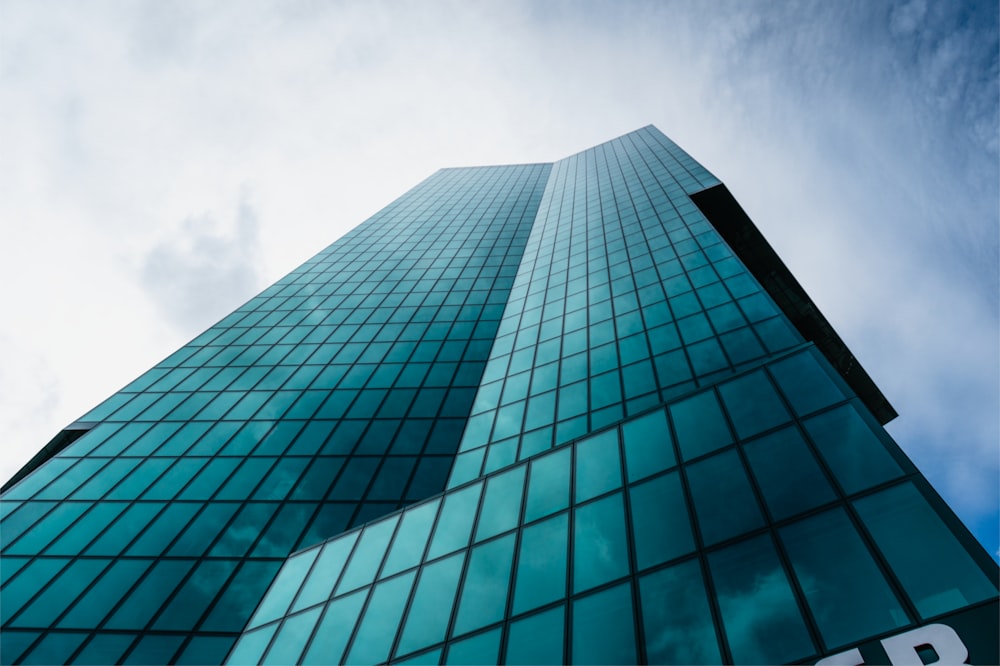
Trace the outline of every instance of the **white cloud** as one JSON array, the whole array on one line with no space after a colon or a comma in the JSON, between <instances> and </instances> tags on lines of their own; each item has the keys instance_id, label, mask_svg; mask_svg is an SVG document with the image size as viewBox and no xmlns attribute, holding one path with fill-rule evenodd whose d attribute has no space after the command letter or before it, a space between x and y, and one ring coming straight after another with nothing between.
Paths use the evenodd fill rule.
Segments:
<instances>
[{"instance_id":1,"label":"white cloud","mask_svg":"<svg viewBox=\"0 0 1000 666\"><path fill-rule=\"evenodd\" d=\"M245 199L239 204L233 229L227 232L220 231L216 219L207 214L187 218L178 230L152 247L143 260L140 270L140 280L168 319L184 332L206 328L256 293L263 286L260 279L259 222L250 204Z\"/></svg>"}]
</instances>

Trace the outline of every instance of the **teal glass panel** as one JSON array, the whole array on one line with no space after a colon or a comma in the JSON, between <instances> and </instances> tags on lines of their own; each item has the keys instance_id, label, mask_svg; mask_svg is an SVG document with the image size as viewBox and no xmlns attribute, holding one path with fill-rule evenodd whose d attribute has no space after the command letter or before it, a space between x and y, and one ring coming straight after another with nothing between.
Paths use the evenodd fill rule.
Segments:
<instances>
[{"instance_id":1,"label":"teal glass panel","mask_svg":"<svg viewBox=\"0 0 1000 666\"><path fill-rule=\"evenodd\" d=\"M113 460L97 475L86 482L71 495L71 499L84 500L96 500L100 499L135 467L135 461L123 458Z\"/></svg>"},{"instance_id":2,"label":"teal glass panel","mask_svg":"<svg viewBox=\"0 0 1000 666\"><path fill-rule=\"evenodd\" d=\"M732 438L714 392L706 391L673 404L669 407L682 457L686 460L711 452L732 443Z\"/></svg>"},{"instance_id":3,"label":"teal glass panel","mask_svg":"<svg viewBox=\"0 0 1000 666\"><path fill-rule=\"evenodd\" d=\"M575 501L579 503L620 487L622 483L617 429L611 429L576 443Z\"/></svg>"},{"instance_id":4,"label":"teal glass panel","mask_svg":"<svg viewBox=\"0 0 1000 666\"><path fill-rule=\"evenodd\" d=\"M143 629L152 617L163 605L178 587L194 564L192 560L161 560L152 568L106 623L106 628L133 630Z\"/></svg>"},{"instance_id":5,"label":"teal glass panel","mask_svg":"<svg viewBox=\"0 0 1000 666\"><path fill-rule=\"evenodd\" d=\"M476 478L480 475L481 468L486 449L484 446L476 449L460 453L455 459L451 472L448 484L449 489L463 484Z\"/></svg>"},{"instance_id":6,"label":"teal glass panel","mask_svg":"<svg viewBox=\"0 0 1000 666\"><path fill-rule=\"evenodd\" d=\"M490 478L486 486L475 537L475 541L484 540L513 528L517 526L520 515L526 465L521 465L509 471Z\"/></svg>"},{"instance_id":7,"label":"teal glass panel","mask_svg":"<svg viewBox=\"0 0 1000 666\"><path fill-rule=\"evenodd\" d=\"M385 577L419 564L422 558L433 523L441 500L435 500L416 507L410 508L402 514L401 522L389 553L381 575Z\"/></svg>"},{"instance_id":8,"label":"teal glass panel","mask_svg":"<svg viewBox=\"0 0 1000 666\"><path fill-rule=\"evenodd\" d=\"M65 601L76 599L81 593L101 572L109 563L104 559L80 559L73 562L37 596L11 622L9 626L31 628L48 626L54 623L56 616L62 612L65 607ZM21 576L26 575L32 570L28 568Z\"/></svg>"},{"instance_id":9,"label":"teal glass panel","mask_svg":"<svg viewBox=\"0 0 1000 666\"><path fill-rule=\"evenodd\" d=\"M139 498L159 477L169 466L172 461L168 459L148 458L135 464L132 473L108 493L104 498L111 500L129 500Z\"/></svg>"},{"instance_id":10,"label":"teal glass panel","mask_svg":"<svg viewBox=\"0 0 1000 666\"><path fill-rule=\"evenodd\" d=\"M325 544L292 606L292 611L297 611L325 601L330 597L359 533L355 532Z\"/></svg>"},{"instance_id":11,"label":"teal glass panel","mask_svg":"<svg viewBox=\"0 0 1000 666\"><path fill-rule=\"evenodd\" d=\"M363 605L368 595L368 590L366 589L334 600L328 604L312 641L302 659L302 663L312 665L320 664L327 665L340 664L348 641L360 616ZM236 664L243 663L231 659L229 663Z\"/></svg>"},{"instance_id":12,"label":"teal glass panel","mask_svg":"<svg viewBox=\"0 0 1000 666\"><path fill-rule=\"evenodd\" d=\"M705 545L711 545L764 525L764 520L736 449L730 450L690 465L687 469L687 476L695 511Z\"/></svg>"},{"instance_id":13,"label":"teal glass panel","mask_svg":"<svg viewBox=\"0 0 1000 666\"><path fill-rule=\"evenodd\" d=\"M679 475L676 471L634 486L630 490L630 500L633 534L637 565L640 570L662 563L691 552L695 547L689 516Z\"/></svg>"},{"instance_id":14,"label":"teal glass panel","mask_svg":"<svg viewBox=\"0 0 1000 666\"><path fill-rule=\"evenodd\" d=\"M665 411L661 409L622 424L627 477L629 482L650 476L674 466L676 462L672 439L670 434Z\"/></svg>"},{"instance_id":15,"label":"teal glass panel","mask_svg":"<svg viewBox=\"0 0 1000 666\"><path fill-rule=\"evenodd\" d=\"M163 507L164 503L151 503L141 502L132 505L101 535L92 543L86 551L87 555L117 555L125 551L129 544L144 527L150 523Z\"/></svg>"},{"instance_id":16,"label":"teal glass panel","mask_svg":"<svg viewBox=\"0 0 1000 666\"><path fill-rule=\"evenodd\" d=\"M278 561L256 561L250 560L243 563L224 591L215 602L205 619L197 629L207 632L239 632L243 630L258 600L263 597L282 564Z\"/></svg>"},{"instance_id":17,"label":"teal glass panel","mask_svg":"<svg viewBox=\"0 0 1000 666\"><path fill-rule=\"evenodd\" d=\"M639 587L648 664L717 664L722 663L715 629L698 560L694 559L647 575L639 579Z\"/></svg>"},{"instance_id":18,"label":"teal glass panel","mask_svg":"<svg viewBox=\"0 0 1000 666\"><path fill-rule=\"evenodd\" d=\"M78 502L66 502L58 505L40 520L18 540L4 550L6 555L31 555L42 550L65 530L93 504L89 503Z\"/></svg>"},{"instance_id":19,"label":"teal glass panel","mask_svg":"<svg viewBox=\"0 0 1000 666\"><path fill-rule=\"evenodd\" d=\"M723 402L729 414L738 437L744 439L788 421L791 417L778 395L776 390L763 371L757 371L720 385L719 390Z\"/></svg>"},{"instance_id":20,"label":"teal glass panel","mask_svg":"<svg viewBox=\"0 0 1000 666\"><path fill-rule=\"evenodd\" d=\"M34 501L36 502L27 502L9 501L3 500L0 504L0 511L3 515L0 525L0 543L4 548L33 525L53 507L54 503Z\"/></svg>"},{"instance_id":21,"label":"teal glass panel","mask_svg":"<svg viewBox=\"0 0 1000 666\"><path fill-rule=\"evenodd\" d=\"M221 663L235 643L235 637L195 635L183 649L182 653L178 657L175 663L179 665L201 666L208 664Z\"/></svg>"},{"instance_id":22,"label":"teal glass panel","mask_svg":"<svg viewBox=\"0 0 1000 666\"><path fill-rule=\"evenodd\" d=\"M226 663L238 666L249 664L259 664L263 659L264 654L268 647L275 632L278 627L278 622L264 627L243 633L227 658Z\"/></svg>"},{"instance_id":23,"label":"teal glass panel","mask_svg":"<svg viewBox=\"0 0 1000 666\"><path fill-rule=\"evenodd\" d=\"M877 484L900 476L903 472L868 423L860 415L851 403L812 418L804 422L805 427L844 490L849 494L863 490Z\"/></svg>"},{"instance_id":24,"label":"teal glass panel","mask_svg":"<svg viewBox=\"0 0 1000 666\"><path fill-rule=\"evenodd\" d=\"M552 445L553 427L546 427L523 435L521 439L521 445L518 457L519 461L533 456L551 448Z\"/></svg>"},{"instance_id":25,"label":"teal glass panel","mask_svg":"<svg viewBox=\"0 0 1000 666\"><path fill-rule=\"evenodd\" d=\"M3 589L3 602L0 606L0 618L5 622L25 605L38 590L38 580L50 580L56 577L61 569L67 564L68 560L61 558L36 559L24 568L17 577L12 579Z\"/></svg>"},{"instance_id":26,"label":"teal glass panel","mask_svg":"<svg viewBox=\"0 0 1000 666\"><path fill-rule=\"evenodd\" d=\"M570 664L636 664L636 641L634 629L631 586L627 583L585 597L574 599L573 604L571 637L572 651Z\"/></svg>"},{"instance_id":27,"label":"teal glass panel","mask_svg":"<svg viewBox=\"0 0 1000 666\"><path fill-rule=\"evenodd\" d=\"M775 520L780 520L811 509L834 500L837 496L797 428L789 427L746 444L744 449L753 475L756 479L768 509Z\"/></svg>"},{"instance_id":28,"label":"teal glass panel","mask_svg":"<svg viewBox=\"0 0 1000 666\"><path fill-rule=\"evenodd\" d=\"M98 534L127 507L124 503L97 503L90 511L81 518L49 547L46 551L46 555L75 555L83 551L93 538Z\"/></svg>"},{"instance_id":29,"label":"teal glass panel","mask_svg":"<svg viewBox=\"0 0 1000 666\"><path fill-rule=\"evenodd\" d=\"M411 572L384 581L375 586L369 603L366 609L346 658L346 663L360 663L375 664L387 661L415 575Z\"/></svg>"},{"instance_id":30,"label":"teal glass panel","mask_svg":"<svg viewBox=\"0 0 1000 666\"><path fill-rule=\"evenodd\" d=\"M348 592L373 582L379 569L398 520L398 515L389 518L366 526L360 537L349 562L336 589L338 595Z\"/></svg>"},{"instance_id":31,"label":"teal glass panel","mask_svg":"<svg viewBox=\"0 0 1000 666\"><path fill-rule=\"evenodd\" d=\"M837 508L781 528L780 534L796 575L827 647L831 649L859 641L869 636L909 625L909 620L844 510Z\"/></svg>"},{"instance_id":32,"label":"teal glass panel","mask_svg":"<svg viewBox=\"0 0 1000 666\"><path fill-rule=\"evenodd\" d=\"M473 522L482 488L483 483L478 483L445 496L440 515L428 552L427 559L432 559L464 547L468 545Z\"/></svg>"},{"instance_id":33,"label":"teal glass panel","mask_svg":"<svg viewBox=\"0 0 1000 666\"><path fill-rule=\"evenodd\" d=\"M49 633L21 660L20 664L31 664L48 665L69 663L71 657L87 637L88 633Z\"/></svg>"},{"instance_id":34,"label":"teal glass panel","mask_svg":"<svg viewBox=\"0 0 1000 666\"><path fill-rule=\"evenodd\" d=\"M818 360L811 353L803 352L786 358L769 365L769 370L777 381L783 393L797 415L805 415L844 399L844 395L820 365Z\"/></svg>"},{"instance_id":35,"label":"teal glass panel","mask_svg":"<svg viewBox=\"0 0 1000 666\"><path fill-rule=\"evenodd\" d=\"M435 649L393 662L392 663L397 665L416 666L436 666L440 663L443 650L440 648Z\"/></svg>"},{"instance_id":36,"label":"teal glass panel","mask_svg":"<svg viewBox=\"0 0 1000 666\"><path fill-rule=\"evenodd\" d=\"M298 663L303 650L316 624L322 608L318 607L308 611L291 616L285 619L276 635L266 656L262 663L267 664L273 664L279 666Z\"/></svg>"},{"instance_id":37,"label":"teal glass panel","mask_svg":"<svg viewBox=\"0 0 1000 666\"><path fill-rule=\"evenodd\" d=\"M149 523L144 531L128 550L128 554L134 556L155 556L163 553L193 517L200 507L196 504L190 503L169 503L164 510Z\"/></svg>"},{"instance_id":38,"label":"teal glass panel","mask_svg":"<svg viewBox=\"0 0 1000 666\"><path fill-rule=\"evenodd\" d=\"M185 638L184 636L168 635L146 634L139 641L122 663L127 664L133 664L137 666L149 666L150 664L169 663ZM247 644L248 652L252 647L252 640L260 640L261 631L257 631L258 635ZM261 653L266 647L270 636L268 632L261 648ZM245 663L237 661L231 663ZM261 630L266 633L267 629Z\"/></svg>"},{"instance_id":39,"label":"teal glass panel","mask_svg":"<svg viewBox=\"0 0 1000 666\"><path fill-rule=\"evenodd\" d=\"M147 569L151 562L147 560L121 559L114 563L94 586L87 591L76 604L58 623L59 628L77 628L84 629L92 627L107 615L117 602L124 597L132 586Z\"/></svg>"},{"instance_id":40,"label":"teal glass panel","mask_svg":"<svg viewBox=\"0 0 1000 666\"><path fill-rule=\"evenodd\" d=\"M735 663L752 664L769 664L788 663L813 654L815 650L789 584L770 537L762 535L708 555L709 565L730 649Z\"/></svg>"},{"instance_id":41,"label":"teal glass panel","mask_svg":"<svg viewBox=\"0 0 1000 666\"><path fill-rule=\"evenodd\" d=\"M179 589L166 607L162 609L152 626L154 630L177 631L191 631L200 619L201 612L192 612L192 609L205 609L209 607L234 570L237 562L233 560L203 560L196 568L189 578Z\"/></svg>"},{"instance_id":42,"label":"teal glass panel","mask_svg":"<svg viewBox=\"0 0 1000 666\"><path fill-rule=\"evenodd\" d=\"M561 606L510 623L504 662L505 664L525 666L536 665L553 665L565 663L563 654L564 624L565 608Z\"/></svg>"},{"instance_id":43,"label":"teal glass panel","mask_svg":"<svg viewBox=\"0 0 1000 666\"><path fill-rule=\"evenodd\" d=\"M515 535L511 534L495 540L481 544L472 549L463 585L462 593L453 631L453 635L457 636L480 628L504 618L508 589L510 585L512 557L514 549Z\"/></svg>"},{"instance_id":44,"label":"teal glass panel","mask_svg":"<svg viewBox=\"0 0 1000 666\"><path fill-rule=\"evenodd\" d=\"M865 525L922 617L927 618L961 608L996 596L997 589L915 487L908 482L858 500L854 504Z\"/></svg>"},{"instance_id":45,"label":"teal glass panel","mask_svg":"<svg viewBox=\"0 0 1000 666\"><path fill-rule=\"evenodd\" d=\"M80 664L94 664L98 665L119 663L121 657L135 639L135 635L129 634L96 634L80 653L73 658L73 663Z\"/></svg>"},{"instance_id":46,"label":"teal glass panel","mask_svg":"<svg viewBox=\"0 0 1000 666\"><path fill-rule=\"evenodd\" d=\"M248 628L252 628L262 625L279 618L286 613L320 551L320 548L314 548L287 559L269 589L267 594L261 602Z\"/></svg>"},{"instance_id":47,"label":"teal glass panel","mask_svg":"<svg viewBox=\"0 0 1000 666\"><path fill-rule=\"evenodd\" d=\"M465 556L464 551L430 564L422 569L416 589L396 652L401 656L441 642L445 639Z\"/></svg>"},{"instance_id":48,"label":"teal glass panel","mask_svg":"<svg viewBox=\"0 0 1000 666\"><path fill-rule=\"evenodd\" d=\"M487 474L512 464L516 460L517 448L517 438L513 437L503 441L494 443L488 447L488 451L483 469L483 474Z\"/></svg>"},{"instance_id":49,"label":"teal glass panel","mask_svg":"<svg viewBox=\"0 0 1000 666\"><path fill-rule=\"evenodd\" d=\"M530 465L529 482L524 521L528 522L569 507L570 474L571 466L571 448L567 447L542 456L531 461Z\"/></svg>"},{"instance_id":50,"label":"teal glass panel","mask_svg":"<svg viewBox=\"0 0 1000 666\"><path fill-rule=\"evenodd\" d=\"M39 636L39 632L21 632L7 631L0 634L0 652L3 656L3 660L7 663L15 663L18 659L25 651Z\"/></svg>"},{"instance_id":51,"label":"teal glass panel","mask_svg":"<svg viewBox=\"0 0 1000 666\"><path fill-rule=\"evenodd\" d=\"M513 613L518 614L564 597L566 592L566 577L568 534L568 514L564 513L526 528L522 531L513 604Z\"/></svg>"},{"instance_id":52,"label":"teal glass panel","mask_svg":"<svg viewBox=\"0 0 1000 666\"><path fill-rule=\"evenodd\" d=\"M629 567L623 502L621 492L608 497L576 508L574 514L574 549L573 592L580 592L613 580L628 573Z\"/></svg>"},{"instance_id":53,"label":"teal glass panel","mask_svg":"<svg viewBox=\"0 0 1000 666\"><path fill-rule=\"evenodd\" d=\"M183 500L207 500L212 497L217 490L225 481L240 461L236 458L217 458L209 461L195 478L181 493L177 498Z\"/></svg>"},{"instance_id":54,"label":"teal glass panel","mask_svg":"<svg viewBox=\"0 0 1000 666\"><path fill-rule=\"evenodd\" d=\"M496 628L453 643L449 646L445 663L450 666L454 665L461 666L473 666L498 663L498 657L501 635L500 629Z\"/></svg>"},{"instance_id":55,"label":"teal glass panel","mask_svg":"<svg viewBox=\"0 0 1000 666\"><path fill-rule=\"evenodd\" d=\"M230 519L240 506L234 503L209 503L189 524L186 530L174 541L167 554L174 556L201 556L219 533L223 531ZM131 520L140 518L140 516L132 516L130 511L111 529L116 529L127 518ZM96 544L90 548L91 552L95 551ZM133 508L141 505L133 505Z\"/></svg>"},{"instance_id":56,"label":"teal glass panel","mask_svg":"<svg viewBox=\"0 0 1000 666\"><path fill-rule=\"evenodd\" d=\"M258 541L262 544L267 544L267 538L261 538L260 532L261 526L269 523L273 513L280 505L276 503L260 503L254 502L245 504L233 520L224 531L210 551L208 555L218 557L240 557L245 555L252 545ZM287 551L280 556L287 556Z\"/></svg>"}]
</instances>

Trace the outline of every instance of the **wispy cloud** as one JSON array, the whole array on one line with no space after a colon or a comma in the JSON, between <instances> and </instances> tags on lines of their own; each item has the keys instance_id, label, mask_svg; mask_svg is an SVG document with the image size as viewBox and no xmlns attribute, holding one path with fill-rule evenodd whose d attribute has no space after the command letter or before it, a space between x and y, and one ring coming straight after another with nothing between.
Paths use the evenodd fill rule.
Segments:
<instances>
[{"instance_id":1,"label":"wispy cloud","mask_svg":"<svg viewBox=\"0 0 1000 666\"><path fill-rule=\"evenodd\" d=\"M175 232L152 247L144 259L140 271L142 284L162 310L166 318L183 331L199 330L210 325L256 293L262 287L261 276L258 219L249 203L241 200L232 230L221 230L218 220L207 214L187 218Z\"/></svg>"}]
</instances>

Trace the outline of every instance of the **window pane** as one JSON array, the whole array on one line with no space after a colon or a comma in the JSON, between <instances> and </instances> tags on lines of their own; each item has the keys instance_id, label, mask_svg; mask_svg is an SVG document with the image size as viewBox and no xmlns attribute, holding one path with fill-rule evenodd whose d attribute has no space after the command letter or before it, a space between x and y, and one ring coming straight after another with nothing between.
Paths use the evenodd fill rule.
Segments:
<instances>
[{"instance_id":1,"label":"window pane","mask_svg":"<svg viewBox=\"0 0 1000 666\"><path fill-rule=\"evenodd\" d=\"M568 529L568 514L563 514L525 528L522 533L514 598L513 613L518 614L564 597L566 590L566 576Z\"/></svg>"},{"instance_id":2,"label":"window pane","mask_svg":"<svg viewBox=\"0 0 1000 666\"><path fill-rule=\"evenodd\" d=\"M476 665L497 663L501 633L501 629L497 628L451 644L448 649L448 653L445 663L449 665L467 665L472 666Z\"/></svg>"},{"instance_id":3,"label":"window pane","mask_svg":"<svg viewBox=\"0 0 1000 666\"><path fill-rule=\"evenodd\" d=\"M852 405L848 404L805 421L806 430L816 443L820 452L847 493L853 493L899 476L902 472L881 441Z\"/></svg>"},{"instance_id":4,"label":"window pane","mask_svg":"<svg viewBox=\"0 0 1000 666\"><path fill-rule=\"evenodd\" d=\"M375 586L372 596L346 659L347 663L379 663L387 661L415 575L411 572L387 580ZM316 658L323 658L318 653Z\"/></svg>"},{"instance_id":5,"label":"window pane","mask_svg":"<svg viewBox=\"0 0 1000 666\"><path fill-rule=\"evenodd\" d=\"M693 550L695 546L688 512L679 475L676 471L630 488L633 533L636 551L637 566L641 570L683 555Z\"/></svg>"},{"instance_id":6,"label":"window pane","mask_svg":"<svg viewBox=\"0 0 1000 666\"><path fill-rule=\"evenodd\" d=\"M816 507L835 499L837 496L797 428L787 428L746 444L744 449L767 506L775 520L780 520Z\"/></svg>"},{"instance_id":7,"label":"window pane","mask_svg":"<svg viewBox=\"0 0 1000 666\"><path fill-rule=\"evenodd\" d=\"M462 598L452 635L460 635L500 620L504 617L508 589L510 585L512 560L514 543L514 534L479 545L472 550L462 592Z\"/></svg>"},{"instance_id":8,"label":"window pane","mask_svg":"<svg viewBox=\"0 0 1000 666\"><path fill-rule=\"evenodd\" d=\"M925 618L958 609L996 595L997 590L916 488L909 482L856 501L855 505L864 523L920 613Z\"/></svg>"},{"instance_id":9,"label":"window pane","mask_svg":"<svg viewBox=\"0 0 1000 666\"><path fill-rule=\"evenodd\" d=\"M510 623L504 663L511 665L538 665L563 664L563 641L565 608L562 606Z\"/></svg>"},{"instance_id":10,"label":"window pane","mask_svg":"<svg viewBox=\"0 0 1000 666\"><path fill-rule=\"evenodd\" d=\"M483 540L514 528L517 524L520 514L522 489L527 465L522 465L490 479L487 483L475 537L476 541Z\"/></svg>"},{"instance_id":11,"label":"window pane","mask_svg":"<svg viewBox=\"0 0 1000 666\"><path fill-rule=\"evenodd\" d=\"M634 481L667 469L676 464L674 450L665 412L661 409L623 424L622 428L628 480Z\"/></svg>"},{"instance_id":12,"label":"window pane","mask_svg":"<svg viewBox=\"0 0 1000 666\"><path fill-rule=\"evenodd\" d=\"M737 436L742 439L756 434L787 421L791 418L772 384L763 371L757 371L721 385L719 391L733 423Z\"/></svg>"},{"instance_id":13,"label":"window pane","mask_svg":"<svg viewBox=\"0 0 1000 666\"><path fill-rule=\"evenodd\" d=\"M397 650L397 655L404 655L443 641L446 633L465 556L464 551L455 555L428 565L422 571Z\"/></svg>"},{"instance_id":14,"label":"window pane","mask_svg":"<svg viewBox=\"0 0 1000 666\"><path fill-rule=\"evenodd\" d=\"M737 452L731 450L688 466L687 475L695 510L705 545L711 545L761 526L765 523Z\"/></svg>"},{"instance_id":15,"label":"window pane","mask_svg":"<svg viewBox=\"0 0 1000 666\"><path fill-rule=\"evenodd\" d=\"M787 358L770 365L769 369L774 376L796 414L804 415L843 399L843 395L830 377L820 366L818 361L809 353L802 353Z\"/></svg>"},{"instance_id":16,"label":"window pane","mask_svg":"<svg viewBox=\"0 0 1000 666\"><path fill-rule=\"evenodd\" d=\"M337 587L337 595L342 594L373 582L394 531L395 526L398 521L398 515L367 526L362 533L341 580Z\"/></svg>"},{"instance_id":17,"label":"window pane","mask_svg":"<svg viewBox=\"0 0 1000 666\"><path fill-rule=\"evenodd\" d=\"M721 660L718 644L699 564L696 559L641 577L639 584L648 663L653 664L720 664Z\"/></svg>"},{"instance_id":18,"label":"window pane","mask_svg":"<svg viewBox=\"0 0 1000 666\"><path fill-rule=\"evenodd\" d=\"M573 601L572 650L572 664L636 664L636 657L631 588L630 584L626 583Z\"/></svg>"},{"instance_id":19,"label":"window pane","mask_svg":"<svg viewBox=\"0 0 1000 666\"><path fill-rule=\"evenodd\" d=\"M908 619L843 509L838 508L784 527L780 532L794 570L828 648L834 648L909 624Z\"/></svg>"},{"instance_id":20,"label":"window pane","mask_svg":"<svg viewBox=\"0 0 1000 666\"><path fill-rule=\"evenodd\" d=\"M394 540L381 575L385 577L419 564L423 555L430 532L441 500L435 500L407 510L402 514L401 523Z\"/></svg>"},{"instance_id":21,"label":"window pane","mask_svg":"<svg viewBox=\"0 0 1000 666\"><path fill-rule=\"evenodd\" d=\"M581 441L576 444L576 502L582 502L621 486L621 476L617 429L611 429L600 434Z\"/></svg>"},{"instance_id":22,"label":"window pane","mask_svg":"<svg viewBox=\"0 0 1000 666\"><path fill-rule=\"evenodd\" d=\"M483 483L479 483L449 495L445 496L444 503L427 557L432 559L468 545L471 530Z\"/></svg>"},{"instance_id":23,"label":"window pane","mask_svg":"<svg viewBox=\"0 0 1000 666\"><path fill-rule=\"evenodd\" d=\"M317 620L322 609L318 607L311 610L289 617L284 621L269 650L263 663L279 665L298 663L301 654L315 626Z\"/></svg>"},{"instance_id":24,"label":"window pane","mask_svg":"<svg viewBox=\"0 0 1000 666\"><path fill-rule=\"evenodd\" d=\"M707 391L671 405L669 409L673 420L682 456L686 460L714 451L731 443L732 439L724 417L713 392Z\"/></svg>"},{"instance_id":25,"label":"window pane","mask_svg":"<svg viewBox=\"0 0 1000 666\"><path fill-rule=\"evenodd\" d=\"M574 518L574 558L573 591L578 592L603 584L628 573L629 569L622 496L619 492L609 497L576 508Z\"/></svg>"},{"instance_id":26,"label":"window pane","mask_svg":"<svg viewBox=\"0 0 1000 666\"><path fill-rule=\"evenodd\" d=\"M280 617L286 613L293 599L297 593L320 549L315 548L292 557L287 560L269 589L253 619L248 626L251 628L265 624Z\"/></svg>"},{"instance_id":27,"label":"window pane","mask_svg":"<svg viewBox=\"0 0 1000 666\"><path fill-rule=\"evenodd\" d=\"M367 589L336 599L328 605L308 651L302 660L302 664L338 664L342 662L343 652L360 615L362 607L367 597ZM255 662L252 660L238 661L230 658L229 663L235 664Z\"/></svg>"},{"instance_id":28,"label":"window pane","mask_svg":"<svg viewBox=\"0 0 1000 666\"><path fill-rule=\"evenodd\" d=\"M355 532L340 538L329 542L313 551L320 552L317 560L296 599L293 606L293 612L325 601L330 597L359 533Z\"/></svg>"},{"instance_id":29,"label":"window pane","mask_svg":"<svg viewBox=\"0 0 1000 666\"><path fill-rule=\"evenodd\" d=\"M754 664L785 663L813 654L815 650L770 537L763 535L711 554L709 558L710 568L731 652L736 663Z\"/></svg>"},{"instance_id":30,"label":"window pane","mask_svg":"<svg viewBox=\"0 0 1000 666\"><path fill-rule=\"evenodd\" d=\"M536 519L567 508L569 504L570 472L570 447L566 447L531 461L529 487L524 521L529 522Z\"/></svg>"}]
</instances>

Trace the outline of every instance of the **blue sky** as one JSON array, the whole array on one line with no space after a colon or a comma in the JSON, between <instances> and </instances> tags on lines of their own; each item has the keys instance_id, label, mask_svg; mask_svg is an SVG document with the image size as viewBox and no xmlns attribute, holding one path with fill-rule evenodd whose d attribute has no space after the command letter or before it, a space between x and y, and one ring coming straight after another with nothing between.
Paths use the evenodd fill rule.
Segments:
<instances>
[{"instance_id":1,"label":"blue sky","mask_svg":"<svg viewBox=\"0 0 1000 666\"><path fill-rule=\"evenodd\" d=\"M0 476L8 477L61 428L255 293L440 167L554 160L653 122L725 182L901 414L888 430L995 556L998 548L1000 453L1000 274L998 256L998 16L995 2L831 2L351 2L73 2L1 0L0 9L0 296L7 314L0 323Z\"/></svg>"}]
</instances>

